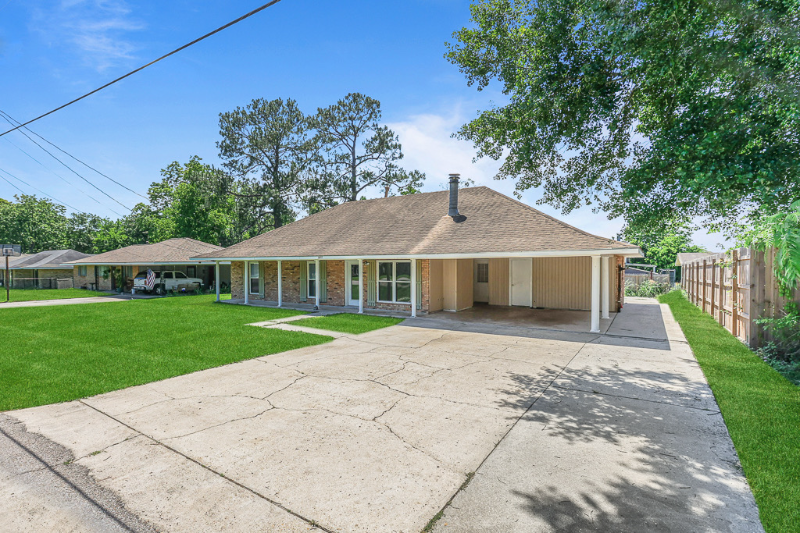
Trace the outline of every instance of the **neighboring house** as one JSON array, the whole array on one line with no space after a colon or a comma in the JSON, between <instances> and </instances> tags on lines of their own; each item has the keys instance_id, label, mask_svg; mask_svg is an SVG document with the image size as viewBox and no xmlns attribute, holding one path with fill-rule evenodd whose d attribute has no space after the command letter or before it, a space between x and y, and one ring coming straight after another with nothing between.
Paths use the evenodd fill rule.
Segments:
<instances>
[{"instance_id":1,"label":"neighboring house","mask_svg":"<svg viewBox=\"0 0 800 533\"><path fill-rule=\"evenodd\" d=\"M366 309L387 309L411 314L470 309L475 304L563 309L591 310L591 330L599 331L600 319L619 309L622 303L622 270L625 257L642 257L636 246L586 233L484 186L458 190L458 175L452 175L449 192L443 191L344 203L217 252L200 255L196 259L231 262L233 299L276 301L278 305L306 302L321 305L357 307L361 313Z\"/></svg>"},{"instance_id":2,"label":"neighboring house","mask_svg":"<svg viewBox=\"0 0 800 533\"><path fill-rule=\"evenodd\" d=\"M63 266L63 263L92 256L72 249L44 251L34 254L12 258L13 266L10 266L11 276L11 287L20 289L27 288L73 288L73 272L71 268ZM3 270L5 266L3 261Z\"/></svg>"},{"instance_id":3,"label":"neighboring house","mask_svg":"<svg viewBox=\"0 0 800 533\"><path fill-rule=\"evenodd\" d=\"M214 262L193 260L192 256L222 250L219 246L188 238L173 238L158 243L134 245L107 252L69 263L69 267L73 269L76 287L100 290L117 290L120 275L123 282L122 290L129 291L132 285L134 277L141 271L152 270L156 272L181 272L187 276L201 278L205 287L212 286L219 277L220 285L230 284L230 264L217 265L220 275L216 275Z\"/></svg>"},{"instance_id":4,"label":"neighboring house","mask_svg":"<svg viewBox=\"0 0 800 533\"><path fill-rule=\"evenodd\" d=\"M16 264L24 260L30 256L30 254L23 254L19 256L0 257L0 286L5 286L6 266L6 259L8 259L9 274L9 278L13 280L13 269Z\"/></svg>"},{"instance_id":5,"label":"neighboring house","mask_svg":"<svg viewBox=\"0 0 800 533\"><path fill-rule=\"evenodd\" d=\"M675 264L676 270L675 280L679 282L682 278L682 266L686 264L691 263L696 260L707 256L714 255L709 252L701 252L699 253L678 253Z\"/></svg>"}]
</instances>

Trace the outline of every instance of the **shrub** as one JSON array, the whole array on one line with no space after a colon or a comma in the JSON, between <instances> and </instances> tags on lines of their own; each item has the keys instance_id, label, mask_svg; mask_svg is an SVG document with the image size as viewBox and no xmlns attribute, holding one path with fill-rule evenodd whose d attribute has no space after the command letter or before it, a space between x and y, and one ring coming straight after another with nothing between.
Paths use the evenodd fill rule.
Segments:
<instances>
[{"instance_id":1,"label":"shrub","mask_svg":"<svg viewBox=\"0 0 800 533\"><path fill-rule=\"evenodd\" d=\"M658 283L652 280L646 280L637 285L631 280L626 280L625 287L625 296L648 297L654 297L669 292L671 289L670 284Z\"/></svg>"}]
</instances>

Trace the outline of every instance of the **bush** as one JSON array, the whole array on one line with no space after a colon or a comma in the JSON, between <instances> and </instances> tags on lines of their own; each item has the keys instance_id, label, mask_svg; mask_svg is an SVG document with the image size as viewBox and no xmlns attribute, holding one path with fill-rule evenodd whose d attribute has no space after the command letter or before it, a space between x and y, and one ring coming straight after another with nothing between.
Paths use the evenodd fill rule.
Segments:
<instances>
[{"instance_id":1,"label":"bush","mask_svg":"<svg viewBox=\"0 0 800 533\"><path fill-rule=\"evenodd\" d=\"M773 339L758 350L758 354L762 359L795 384L800 385L800 310L796 303L788 303L783 311L783 316L776 318L761 318L757 322L765 327L766 331L771 333Z\"/></svg>"},{"instance_id":2,"label":"bush","mask_svg":"<svg viewBox=\"0 0 800 533\"><path fill-rule=\"evenodd\" d=\"M652 280L645 280L637 286L632 280L626 280L625 287L625 296L645 297L649 297L653 298L671 291L670 284L658 283Z\"/></svg>"}]
</instances>

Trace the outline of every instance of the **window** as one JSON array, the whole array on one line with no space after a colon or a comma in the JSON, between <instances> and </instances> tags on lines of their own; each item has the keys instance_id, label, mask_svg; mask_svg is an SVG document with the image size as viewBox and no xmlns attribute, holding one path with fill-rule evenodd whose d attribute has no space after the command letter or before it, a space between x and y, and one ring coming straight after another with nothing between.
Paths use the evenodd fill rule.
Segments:
<instances>
[{"instance_id":1,"label":"window","mask_svg":"<svg viewBox=\"0 0 800 533\"><path fill-rule=\"evenodd\" d=\"M87 275L87 266L79 266L78 269L78 275L84 277L88 276Z\"/></svg>"},{"instance_id":2,"label":"window","mask_svg":"<svg viewBox=\"0 0 800 533\"><path fill-rule=\"evenodd\" d=\"M384 302L392 302L407 303L411 301L411 263L406 261L400 262L378 262L378 300Z\"/></svg>"},{"instance_id":3,"label":"window","mask_svg":"<svg viewBox=\"0 0 800 533\"><path fill-rule=\"evenodd\" d=\"M162 274L163 279L173 279L173 273L171 272L163 272L163 276Z\"/></svg>"},{"instance_id":4,"label":"window","mask_svg":"<svg viewBox=\"0 0 800 533\"><path fill-rule=\"evenodd\" d=\"M308 272L307 281L308 285L308 289L307 293L309 298L316 298L316 262L308 262L308 266L307 270Z\"/></svg>"},{"instance_id":5,"label":"window","mask_svg":"<svg viewBox=\"0 0 800 533\"><path fill-rule=\"evenodd\" d=\"M488 263L477 263L477 277L476 281L479 283L488 283L489 275L488 270L489 272L489 267Z\"/></svg>"},{"instance_id":6,"label":"window","mask_svg":"<svg viewBox=\"0 0 800 533\"><path fill-rule=\"evenodd\" d=\"M259 294L259 273L260 269L259 267L259 263L250 263L249 267L250 271L249 273L250 279L250 294Z\"/></svg>"},{"instance_id":7,"label":"window","mask_svg":"<svg viewBox=\"0 0 800 533\"><path fill-rule=\"evenodd\" d=\"M184 273L177 271L176 270L175 275L176 279L186 279L187 277Z\"/></svg>"},{"instance_id":8,"label":"window","mask_svg":"<svg viewBox=\"0 0 800 533\"><path fill-rule=\"evenodd\" d=\"M193 278L197 277L196 272L196 266L188 266L187 269L187 276Z\"/></svg>"}]
</instances>

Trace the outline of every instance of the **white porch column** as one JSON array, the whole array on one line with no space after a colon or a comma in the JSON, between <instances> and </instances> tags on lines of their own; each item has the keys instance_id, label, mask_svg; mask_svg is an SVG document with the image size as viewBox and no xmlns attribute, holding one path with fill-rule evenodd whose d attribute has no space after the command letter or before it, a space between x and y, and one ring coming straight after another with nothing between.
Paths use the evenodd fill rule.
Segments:
<instances>
[{"instance_id":1,"label":"white porch column","mask_svg":"<svg viewBox=\"0 0 800 533\"><path fill-rule=\"evenodd\" d=\"M244 265L244 301L245 305L249 305L249 266L250 262L245 260Z\"/></svg>"},{"instance_id":2,"label":"white porch column","mask_svg":"<svg viewBox=\"0 0 800 533\"><path fill-rule=\"evenodd\" d=\"M364 310L364 306L363 302L364 296L364 273L363 269L364 259L359 257L358 261L359 283L359 304L358 306L359 310L359 314L363 314Z\"/></svg>"},{"instance_id":3,"label":"white porch column","mask_svg":"<svg viewBox=\"0 0 800 533\"><path fill-rule=\"evenodd\" d=\"M601 316L604 320L610 318L610 285L609 280L610 262L611 256L603 256L601 260Z\"/></svg>"},{"instance_id":4,"label":"white porch column","mask_svg":"<svg viewBox=\"0 0 800 533\"><path fill-rule=\"evenodd\" d=\"M591 263L591 327L590 331L594 333L600 333L600 270L601 256L591 256Z\"/></svg>"},{"instance_id":5,"label":"white porch column","mask_svg":"<svg viewBox=\"0 0 800 533\"><path fill-rule=\"evenodd\" d=\"M216 298L216 302L220 302L220 266L218 260L215 263L215 282Z\"/></svg>"},{"instance_id":6,"label":"white porch column","mask_svg":"<svg viewBox=\"0 0 800 533\"><path fill-rule=\"evenodd\" d=\"M277 276L278 278L277 285L278 294L277 299L277 303L278 307L282 307L282 261L278 259L277 264Z\"/></svg>"},{"instance_id":7,"label":"white porch column","mask_svg":"<svg viewBox=\"0 0 800 533\"><path fill-rule=\"evenodd\" d=\"M411 316L416 318L417 314L417 293L416 289L417 283L417 269L416 267L417 263L417 259L411 259Z\"/></svg>"},{"instance_id":8,"label":"white porch column","mask_svg":"<svg viewBox=\"0 0 800 533\"><path fill-rule=\"evenodd\" d=\"M319 259L315 259L315 298L316 306L319 310L320 306L320 287L321 289L320 280L320 263Z\"/></svg>"}]
</instances>

